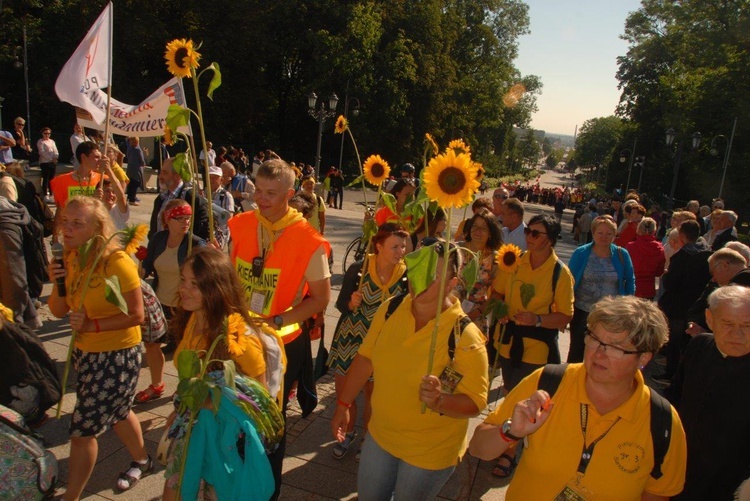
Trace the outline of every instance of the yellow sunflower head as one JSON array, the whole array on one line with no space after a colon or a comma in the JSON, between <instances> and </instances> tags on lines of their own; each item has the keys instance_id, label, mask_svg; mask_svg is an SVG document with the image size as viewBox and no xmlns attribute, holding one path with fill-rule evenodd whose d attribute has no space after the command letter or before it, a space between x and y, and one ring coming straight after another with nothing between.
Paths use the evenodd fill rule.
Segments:
<instances>
[{"instance_id":1,"label":"yellow sunflower head","mask_svg":"<svg viewBox=\"0 0 750 501\"><path fill-rule=\"evenodd\" d=\"M453 151L457 155L462 154L471 155L471 150L469 146L461 139L457 139L451 141L448 145L446 151Z\"/></svg>"},{"instance_id":2,"label":"yellow sunflower head","mask_svg":"<svg viewBox=\"0 0 750 501\"><path fill-rule=\"evenodd\" d=\"M496 262L501 270L507 272L514 272L519 265L522 252L520 248L513 244L503 244L497 252Z\"/></svg>"},{"instance_id":3,"label":"yellow sunflower head","mask_svg":"<svg viewBox=\"0 0 750 501\"><path fill-rule=\"evenodd\" d=\"M390 176L390 167L387 162L378 155L372 155L367 158L363 166L365 178L369 183L375 186L378 186Z\"/></svg>"},{"instance_id":4,"label":"yellow sunflower head","mask_svg":"<svg viewBox=\"0 0 750 501\"><path fill-rule=\"evenodd\" d=\"M341 115L337 118L335 126L335 133L342 134L347 130L348 126L348 120L342 115Z\"/></svg>"},{"instance_id":5,"label":"yellow sunflower head","mask_svg":"<svg viewBox=\"0 0 750 501\"><path fill-rule=\"evenodd\" d=\"M197 51L193 44L192 40L176 39L167 44L166 48L165 57L167 64L168 71L175 76L191 78L192 75L191 70L198 68L199 64L198 62L201 56Z\"/></svg>"},{"instance_id":6,"label":"yellow sunflower head","mask_svg":"<svg viewBox=\"0 0 750 501\"><path fill-rule=\"evenodd\" d=\"M121 239L121 243L124 249L127 254L132 254L136 252L140 243L144 240L148 233L149 229L148 225L144 224L132 225L127 226L122 230Z\"/></svg>"},{"instance_id":7,"label":"yellow sunflower head","mask_svg":"<svg viewBox=\"0 0 750 501\"><path fill-rule=\"evenodd\" d=\"M247 326L242 315L236 313L229 316L228 320L226 337L225 339L228 352L232 355L237 356L241 355L246 351L247 343L245 337L245 333Z\"/></svg>"},{"instance_id":8,"label":"yellow sunflower head","mask_svg":"<svg viewBox=\"0 0 750 501\"><path fill-rule=\"evenodd\" d=\"M485 170L482 164L478 162L473 162L474 165L477 169L477 181L481 182L483 179L485 175Z\"/></svg>"},{"instance_id":9,"label":"yellow sunflower head","mask_svg":"<svg viewBox=\"0 0 750 501\"><path fill-rule=\"evenodd\" d=\"M434 138L430 133L425 133L425 150L430 154L434 156L439 154L439 148L437 143Z\"/></svg>"},{"instance_id":10,"label":"yellow sunflower head","mask_svg":"<svg viewBox=\"0 0 750 501\"><path fill-rule=\"evenodd\" d=\"M477 180L477 170L467 154L456 154L451 148L448 151L432 159L425 170L424 181L428 198L436 201L441 208L459 208L471 203L472 199L480 184Z\"/></svg>"},{"instance_id":11,"label":"yellow sunflower head","mask_svg":"<svg viewBox=\"0 0 750 501\"><path fill-rule=\"evenodd\" d=\"M164 144L170 146L174 145L174 141L175 139L173 133L173 132L170 127L165 125L165 127L163 133L164 140Z\"/></svg>"}]
</instances>

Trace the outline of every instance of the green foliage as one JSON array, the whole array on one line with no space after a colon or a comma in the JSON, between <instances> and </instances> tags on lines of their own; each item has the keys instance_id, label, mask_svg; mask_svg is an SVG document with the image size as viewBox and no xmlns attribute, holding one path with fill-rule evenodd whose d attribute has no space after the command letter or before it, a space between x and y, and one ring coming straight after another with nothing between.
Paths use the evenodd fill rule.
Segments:
<instances>
[{"instance_id":1,"label":"green foliage","mask_svg":"<svg viewBox=\"0 0 750 501\"><path fill-rule=\"evenodd\" d=\"M529 303L535 294L535 288L533 284L522 283L520 287L520 295L523 308L527 308Z\"/></svg>"},{"instance_id":2,"label":"green foliage","mask_svg":"<svg viewBox=\"0 0 750 501\"><path fill-rule=\"evenodd\" d=\"M128 306L122 294L118 276L113 274L112 276L104 278L105 284L105 300L111 304L115 305L121 312L127 315L128 313Z\"/></svg>"},{"instance_id":3,"label":"green foliage","mask_svg":"<svg viewBox=\"0 0 750 501\"><path fill-rule=\"evenodd\" d=\"M207 92L207 97L213 101L213 94L216 89L221 86L222 80L219 64L215 62L208 67L202 71L212 70L213 75L208 87Z\"/></svg>"}]
</instances>

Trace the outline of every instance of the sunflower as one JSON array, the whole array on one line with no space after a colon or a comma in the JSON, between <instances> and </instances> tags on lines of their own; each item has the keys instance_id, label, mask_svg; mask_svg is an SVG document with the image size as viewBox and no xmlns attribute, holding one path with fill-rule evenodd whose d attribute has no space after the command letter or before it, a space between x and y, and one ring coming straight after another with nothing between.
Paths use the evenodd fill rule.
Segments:
<instances>
[{"instance_id":1,"label":"sunflower","mask_svg":"<svg viewBox=\"0 0 750 501\"><path fill-rule=\"evenodd\" d=\"M507 272L514 272L519 265L522 252L520 248L513 244L503 244L497 252L496 262L501 270Z\"/></svg>"},{"instance_id":2,"label":"sunflower","mask_svg":"<svg viewBox=\"0 0 750 501\"><path fill-rule=\"evenodd\" d=\"M198 62L201 56L194 48L192 40L176 39L167 44L165 55L168 71L175 76L191 78L192 75L191 70L198 68Z\"/></svg>"},{"instance_id":3,"label":"sunflower","mask_svg":"<svg viewBox=\"0 0 750 501\"><path fill-rule=\"evenodd\" d=\"M483 179L485 175L485 170L482 164L477 162L473 162L473 164L477 169L477 178L476 176L477 181L481 182Z\"/></svg>"},{"instance_id":4,"label":"sunflower","mask_svg":"<svg viewBox=\"0 0 750 501\"><path fill-rule=\"evenodd\" d=\"M372 155L367 158L363 166L365 178L369 183L375 186L379 185L389 177L390 173L390 167L387 162L378 155Z\"/></svg>"},{"instance_id":5,"label":"sunflower","mask_svg":"<svg viewBox=\"0 0 750 501\"><path fill-rule=\"evenodd\" d=\"M227 348L230 354L236 356L242 355L246 351L247 345L245 337L245 332L247 328L245 321L241 314L235 313L229 316L228 320L226 340Z\"/></svg>"},{"instance_id":6,"label":"sunflower","mask_svg":"<svg viewBox=\"0 0 750 501\"><path fill-rule=\"evenodd\" d=\"M457 139L451 141L448 145L446 151L453 151L457 155L462 154L471 155L471 150L469 146L461 139Z\"/></svg>"},{"instance_id":7,"label":"sunflower","mask_svg":"<svg viewBox=\"0 0 750 501\"><path fill-rule=\"evenodd\" d=\"M165 145L170 146L174 145L174 137L173 132L170 128L170 127L165 125L165 127L163 133L164 141Z\"/></svg>"},{"instance_id":8,"label":"sunflower","mask_svg":"<svg viewBox=\"0 0 750 501\"><path fill-rule=\"evenodd\" d=\"M426 133L425 136L425 142L426 148L432 151L428 151L433 155L437 155L439 152L439 148L437 143L434 138L430 133Z\"/></svg>"},{"instance_id":9,"label":"sunflower","mask_svg":"<svg viewBox=\"0 0 750 501\"><path fill-rule=\"evenodd\" d=\"M136 252L140 244L148 234L149 229L148 225L141 224L139 225L129 225L122 231L121 242L127 254L132 254Z\"/></svg>"},{"instance_id":10,"label":"sunflower","mask_svg":"<svg viewBox=\"0 0 750 501\"><path fill-rule=\"evenodd\" d=\"M433 158L425 169L424 180L427 196L432 200L436 201L441 208L462 207L470 203L480 184L476 179L477 175L477 170L467 154L456 154L451 148L445 153Z\"/></svg>"},{"instance_id":11,"label":"sunflower","mask_svg":"<svg viewBox=\"0 0 750 501\"><path fill-rule=\"evenodd\" d=\"M342 134L347 130L348 126L348 120L342 115L341 115L337 118L335 126L335 133Z\"/></svg>"}]
</instances>

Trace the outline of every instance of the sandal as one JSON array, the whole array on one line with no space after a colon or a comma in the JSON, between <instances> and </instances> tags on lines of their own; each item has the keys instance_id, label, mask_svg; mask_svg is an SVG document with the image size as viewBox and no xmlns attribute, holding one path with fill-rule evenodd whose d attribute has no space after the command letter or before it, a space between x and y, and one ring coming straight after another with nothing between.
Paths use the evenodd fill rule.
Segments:
<instances>
[{"instance_id":1,"label":"sandal","mask_svg":"<svg viewBox=\"0 0 750 501\"><path fill-rule=\"evenodd\" d=\"M144 403L161 397L165 389L165 384L162 382L159 386L155 386L152 384L146 389L141 391L136 394L135 399L136 403Z\"/></svg>"},{"instance_id":2,"label":"sandal","mask_svg":"<svg viewBox=\"0 0 750 501\"><path fill-rule=\"evenodd\" d=\"M498 460L495 466L492 470L492 475L499 478L507 478L513 475L515 469L517 465L516 460L508 454L502 454ZM507 460L509 464L508 466L499 463L503 459Z\"/></svg>"},{"instance_id":3,"label":"sandal","mask_svg":"<svg viewBox=\"0 0 750 501\"><path fill-rule=\"evenodd\" d=\"M128 470L122 473L118 476L117 487L119 490L124 491L128 490L138 483L139 480L153 472L153 462L151 456L149 455L146 463L142 464L136 461L132 461ZM136 477L130 474L131 469L140 471L140 475Z\"/></svg>"},{"instance_id":4,"label":"sandal","mask_svg":"<svg viewBox=\"0 0 750 501\"><path fill-rule=\"evenodd\" d=\"M348 451L350 446L356 437L356 432L354 431L345 435L345 440L342 442L337 442L333 447L332 452L335 459L341 459L345 456Z\"/></svg>"}]
</instances>

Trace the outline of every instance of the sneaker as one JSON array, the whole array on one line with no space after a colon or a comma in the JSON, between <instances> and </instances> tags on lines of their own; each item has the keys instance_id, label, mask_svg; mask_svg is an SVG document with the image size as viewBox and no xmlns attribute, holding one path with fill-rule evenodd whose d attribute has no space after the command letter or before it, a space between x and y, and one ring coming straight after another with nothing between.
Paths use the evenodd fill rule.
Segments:
<instances>
[{"instance_id":1,"label":"sneaker","mask_svg":"<svg viewBox=\"0 0 750 501\"><path fill-rule=\"evenodd\" d=\"M344 442L338 442L334 444L332 451L333 456L337 459L341 459L345 456L356 437L356 431L346 434Z\"/></svg>"}]
</instances>

